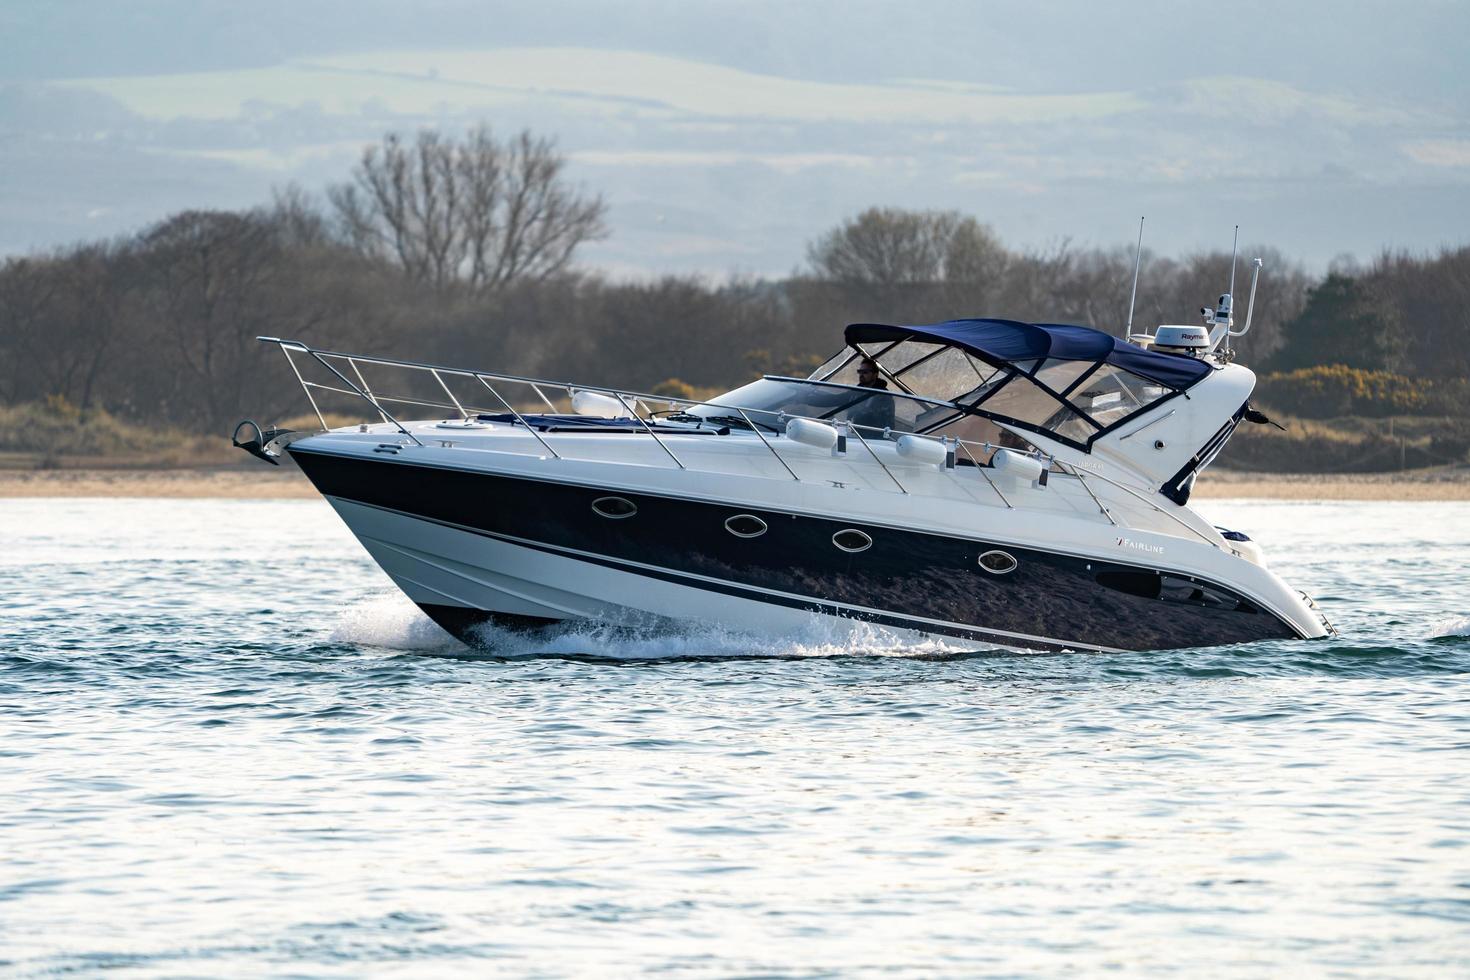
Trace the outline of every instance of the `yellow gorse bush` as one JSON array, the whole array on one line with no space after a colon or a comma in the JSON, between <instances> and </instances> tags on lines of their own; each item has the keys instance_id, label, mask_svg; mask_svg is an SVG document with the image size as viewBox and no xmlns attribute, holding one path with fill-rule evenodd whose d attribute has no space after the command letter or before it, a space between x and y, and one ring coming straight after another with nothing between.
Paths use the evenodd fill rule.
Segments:
<instances>
[{"instance_id":1,"label":"yellow gorse bush","mask_svg":"<svg viewBox=\"0 0 1470 980\"><path fill-rule=\"evenodd\" d=\"M1334 364L1263 376L1258 385L1256 398L1262 403L1289 413L1310 418L1329 418L1350 415L1380 417L1394 415L1464 415L1467 411L1466 398L1469 385L1464 380L1432 382L1385 371L1360 369Z\"/></svg>"}]
</instances>

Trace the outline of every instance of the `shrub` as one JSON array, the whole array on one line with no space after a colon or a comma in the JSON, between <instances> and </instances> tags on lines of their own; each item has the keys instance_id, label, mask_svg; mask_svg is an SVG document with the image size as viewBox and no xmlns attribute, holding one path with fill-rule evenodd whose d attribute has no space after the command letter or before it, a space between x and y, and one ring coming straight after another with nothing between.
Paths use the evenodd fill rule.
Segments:
<instances>
[{"instance_id":1,"label":"shrub","mask_svg":"<svg viewBox=\"0 0 1470 980\"><path fill-rule=\"evenodd\" d=\"M1438 458L1437 462L1464 463L1470 454L1470 421L1458 420L1434 433L1430 441L1430 452Z\"/></svg>"},{"instance_id":2,"label":"shrub","mask_svg":"<svg viewBox=\"0 0 1470 980\"><path fill-rule=\"evenodd\" d=\"M1465 416L1470 413L1466 402L1470 392L1470 384L1463 379L1434 382L1421 378L1412 378L1390 372L1362 370L1338 364L1265 375L1258 382L1256 398L1266 406L1301 417L1319 419L1355 415L1374 417L1423 414Z\"/></svg>"},{"instance_id":3,"label":"shrub","mask_svg":"<svg viewBox=\"0 0 1470 980\"><path fill-rule=\"evenodd\" d=\"M105 411L94 410L84 414L65 400L53 396L42 403L30 403L0 407L0 452L41 456L40 465L53 465L58 457L98 457L125 464L167 463L171 465L209 465L236 460L227 438L194 435L174 429L125 423Z\"/></svg>"},{"instance_id":4,"label":"shrub","mask_svg":"<svg viewBox=\"0 0 1470 980\"><path fill-rule=\"evenodd\" d=\"M1382 472L1425 467L1445 462L1444 453L1435 450L1432 438L1424 435L1409 437L1388 435L1386 428L1367 431L1353 431L1314 421L1282 418L1286 431L1264 426L1241 425L1222 453L1218 464L1225 468L1267 472L1311 473Z\"/></svg>"},{"instance_id":5,"label":"shrub","mask_svg":"<svg viewBox=\"0 0 1470 980\"><path fill-rule=\"evenodd\" d=\"M696 395L694 387L677 378L670 378L655 385L651 390L651 394L683 399L694 399Z\"/></svg>"}]
</instances>

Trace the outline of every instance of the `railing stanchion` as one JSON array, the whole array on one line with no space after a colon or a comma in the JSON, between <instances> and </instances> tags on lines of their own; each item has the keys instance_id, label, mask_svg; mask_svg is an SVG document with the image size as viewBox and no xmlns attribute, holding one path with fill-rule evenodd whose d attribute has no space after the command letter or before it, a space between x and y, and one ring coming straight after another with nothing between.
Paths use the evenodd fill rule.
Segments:
<instances>
[{"instance_id":1,"label":"railing stanchion","mask_svg":"<svg viewBox=\"0 0 1470 980\"><path fill-rule=\"evenodd\" d=\"M510 412L537 440L553 457L558 459L562 458L541 435L537 430L528 423L514 407L489 384L481 374L476 373L474 376L497 400L501 401Z\"/></svg>"},{"instance_id":2,"label":"railing stanchion","mask_svg":"<svg viewBox=\"0 0 1470 980\"><path fill-rule=\"evenodd\" d=\"M468 420L469 416L459 401L454 395L442 378L437 370L430 369L430 373L439 384L459 412L463 420Z\"/></svg>"},{"instance_id":3,"label":"railing stanchion","mask_svg":"<svg viewBox=\"0 0 1470 980\"><path fill-rule=\"evenodd\" d=\"M621 392L611 392L636 421L637 420L663 450L676 464L680 470L687 469L679 458L674 454L646 421L633 409L629 407Z\"/></svg>"},{"instance_id":4,"label":"railing stanchion","mask_svg":"<svg viewBox=\"0 0 1470 980\"><path fill-rule=\"evenodd\" d=\"M538 385L533 382L529 385L553 413L556 412L556 407L552 401L544 394Z\"/></svg>"},{"instance_id":5,"label":"railing stanchion","mask_svg":"<svg viewBox=\"0 0 1470 980\"><path fill-rule=\"evenodd\" d=\"M364 391L370 398L374 397L372 392L360 370L355 359L348 357L347 360L357 377ZM384 423L388 423L388 417L380 411L380 417Z\"/></svg>"},{"instance_id":6,"label":"railing stanchion","mask_svg":"<svg viewBox=\"0 0 1470 980\"><path fill-rule=\"evenodd\" d=\"M309 401L321 424L323 431L329 431L329 427L314 397L291 356L289 351L284 344L278 344L280 348Z\"/></svg>"},{"instance_id":7,"label":"railing stanchion","mask_svg":"<svg viewBox=\"0 0 1470 980\"><path fill-rule=\"evenodd\" d=\"M860 432L862 427L854 423L849 426L853 433L858 436L860 442L887 475L899 489L901 493L907 495L908 491L884 463Z\"/></svg>"},{"instance_id":8,"label":"railing stanchion","mask_svg":"<svg viewBox=\"0 0 1470 980\"><path fill-rule=\"evenodd\" d=\"M801 482L799 477L770 442L766 438L756 423L748 417L744 409L736 408L742 418L765 446L775 457L796 482Z\"/></svg>"},{"instance_id":9,"label":"railing stanchion","mask_svg":"<svg viewBox=\"0 0 1470 980\"><path fill-rule=\"evenodd\" d=\"M968 448L965 439L958 440L960 448L961 448L980 474L1008 509L1014 509L1013 506L986 472L984 467L978 462Z\"/></svg>"},{"instance_id":10,"label":"railing stanchion","mask_svg":"<svg viewBox=\"0 0 1470 980\"><path fill-rule=\"evenodd\" d=\"M1079 481L1079 482L1091 497L1099 508L1102 514L1115 526L1119 525L1106 507L1092 490L1077 467L1068 464L1064 464Z\"/></svg>"}]
</instances>

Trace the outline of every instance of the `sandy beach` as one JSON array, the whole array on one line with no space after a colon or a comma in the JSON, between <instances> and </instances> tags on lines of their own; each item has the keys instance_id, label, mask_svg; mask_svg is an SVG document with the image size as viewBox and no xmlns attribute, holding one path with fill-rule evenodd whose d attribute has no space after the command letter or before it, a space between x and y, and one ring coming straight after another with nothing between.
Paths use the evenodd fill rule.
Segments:
<instances>
[{"instance_id":1,"label":"sandy beach","mask_svg":"<svg viewBox=\"0 0 1470 980\"><path fill-rule=\"evenodd\" d=\"M127 470L112 469L0 470L0 498L39 497L122 497L271 499L311 498L319 496L304 475L294 467L271 467L261 464L248 468Z\"/></svg>"},{"instance_id":2,"label":"sandy beach","mask_svg":"<svg viewBox=\"0 0 1470 980\"><path fill-rule=\"evenodd\" d=\"M1208 470L1199 480L1194 493L1198 498L1255 498L1297 500L1362 500L1447 501L1470 500L1470 468L1457 467L1418 471L1358 474L1274 474L1219 470Z\"/></svg>"},{"instance_id":3,"label":"sandy beach","mask_svg":"<svg viewBox=\"0 0 1470 980\"><path fill-rule=\"evenodd\" d=\"M0 498L37 497L141 497L164 498L311 499L318 495L302 474L293 467L272 468L262 465L203 469L84 469L0 470ZM1260 498L1298 500L1470 500L1470 467L1378 474L1268 474L1213 470L1202 477L1194 493L1200 498Z\"/></svg>"}]
</instances>

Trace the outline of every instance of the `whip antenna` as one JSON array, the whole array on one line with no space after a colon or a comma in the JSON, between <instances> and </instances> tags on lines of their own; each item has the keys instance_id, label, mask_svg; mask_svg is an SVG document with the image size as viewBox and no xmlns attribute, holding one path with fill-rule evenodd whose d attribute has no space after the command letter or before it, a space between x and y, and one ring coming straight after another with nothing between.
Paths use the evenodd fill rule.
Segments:
<instances>
[{"instance_id":1,"label":"whip antenna","mask_svg":"<svg viewBox=\"0 0 1470 980\"><path fill-rule=\"evenodd\" d=\"M1230 328L1233 323L1233 296L1235 287L1236 273L1238 258L1238 239L1239 227L1238 222L1234 228L1234 232L1232 248L1232 264L1229 290L1230 306L1226 308L1227 321L1224 335L1221 339L1227 352L1229 352L1231 346L1230 341L1231 332Z\"/></svg>"},{"instance_id":2,"label":"whip antenna","mask_svg":"<svg viewBox=\"0 0 1470 980\"><path fill-rule=\"evenodd\" d=\"M1238 252L1238 237L1239 225L1236 224L1234 230L1234 237L1232 249L1232 262L1229 293L1233 298L1235 283Z\"/></svg>"},{"instance_id":3,"label":"whip antenna","mask_svg":"<svg viewBox=\"0 0 1470 980\"><path fill-rule=\"evenodd\" d=\"M1131 338L1137 287L1141 262L1141 246L1143 231L1144 217L1140 216L1140 222L1135 263L1135 270L1130 298L1130 304L1127 323L1124 336L1125 341Z\"/></svg>"},{"instance_id":4,"label":"whip antenna","mask_svg":"<svg viewBox=\"0 0 1470 980\"><path fill-rule=\"evenodd\" d=\"M1229 345L1230 329L1233 324L1232 312L1238 254L1239 225L1237 224L1234 231L1229 289L1230 291L1220 295L1214 312L1207 307L1200 309L1206 325L1210 331L1208 349L1212 351L1222 343L1226 360L1229 360Z\"/></svg>"}]
</instances>

